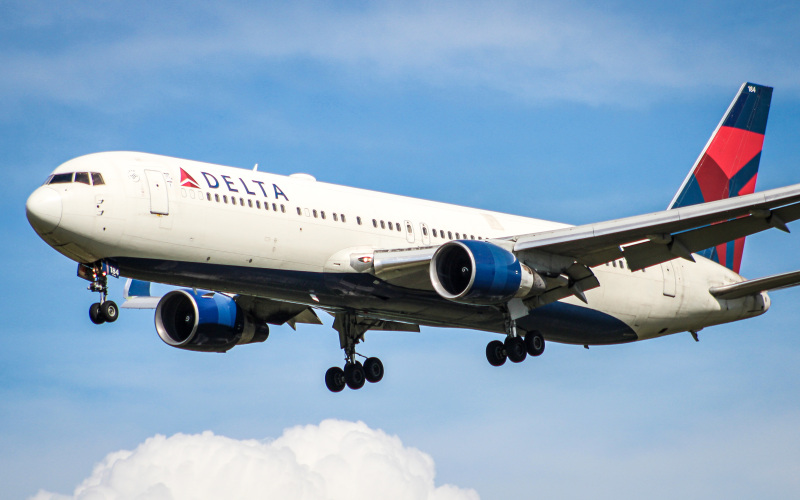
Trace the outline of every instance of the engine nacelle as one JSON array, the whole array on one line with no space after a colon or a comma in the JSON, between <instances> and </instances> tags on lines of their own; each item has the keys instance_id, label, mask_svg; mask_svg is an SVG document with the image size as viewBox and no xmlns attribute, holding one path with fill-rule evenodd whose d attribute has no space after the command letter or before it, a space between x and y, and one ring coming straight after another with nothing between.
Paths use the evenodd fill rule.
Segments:
<instances>
[{"instance_id":1,"label":"engine nacelle","mask_svg":"<svg viewBox=\"0 0 800 500\"><path fill-rule=\"evenodd\" d=\"M545 283L542 277L521 262L510 252L489 242L477 240L456 240L444 244L435 253L430 264L430 278L435 291L443 297L456 302L485 305L502 303L516 297L524 297L533 293L544 291Z\"/></svg>"},{"instance_id":2,"label":"engine nacelle","mask_svg":"<svg viewBox=\"0 0 800 500\"><path fill-rule=\"evenodd\" d=\"M170 346L188 350L208 352L224 352L238 344L242 344L265 341L270 333L267 324L257 323L242 310L233 299L223 294L198 292L193 290L183 289L169 292L161 298L156 308L155 319L156 329L161 339Z\"/></svg>"}]
</instances>

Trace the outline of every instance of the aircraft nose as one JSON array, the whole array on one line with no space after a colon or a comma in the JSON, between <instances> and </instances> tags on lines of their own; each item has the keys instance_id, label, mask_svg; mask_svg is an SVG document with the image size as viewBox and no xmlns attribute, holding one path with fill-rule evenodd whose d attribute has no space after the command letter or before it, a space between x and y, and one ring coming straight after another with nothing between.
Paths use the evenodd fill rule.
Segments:
<instances>
[{"instance_id":1,"label":"aircraft nose","mask_svg":"<svg viewBox=\"0 0 800 500\"><path fill-rule=\"evenodd\" d=\"M62 214L62 202L61 195L50 187L40 187L31 194L26 203L26 214L29 222L36 231L41 234L46 234L52 232L57 228L61 220Z\"/></svg>"}]
</instances>

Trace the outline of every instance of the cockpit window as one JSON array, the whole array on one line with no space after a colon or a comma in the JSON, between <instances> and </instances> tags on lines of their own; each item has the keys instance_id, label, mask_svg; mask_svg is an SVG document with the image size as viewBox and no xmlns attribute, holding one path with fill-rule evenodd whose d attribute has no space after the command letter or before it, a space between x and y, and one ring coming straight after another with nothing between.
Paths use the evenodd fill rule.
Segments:
<instances>
[{"instance_id":1,"label":"cockpit window","mask_svg":"<svg viewBox=\"0 0 800 500\"><path fill-rule=\"evenodd\" d=\"M48 184L53 184L68 183L72 182L73 177L73 173L61 173L59 174L54 174L49 180Z\"/></svg>"},{"instance_id":2,"label":"cockpit window","mask_svg":"<svg viewBox=\"0 0 800 500\"><path fill-rule=\"evenodd\" d=\"M90 185L90 181L89 174L88 172L77 172L75 175L75 182L83 183L89 185Z\"/></svg>"},{"instance_id":3,"label":"cockpit window","mask_svg":"<svg viewBox=\"0 0 800 500\"><path fill-rule=\"evenodd\" d=\"M50 184L55 184L76 182L96 186L105 184L102 175L97 172L79 172L75 173L69 172L71 173L64 173L54 174L49 177L45 183L45 185Z\"/></svg>"}]
</instances>

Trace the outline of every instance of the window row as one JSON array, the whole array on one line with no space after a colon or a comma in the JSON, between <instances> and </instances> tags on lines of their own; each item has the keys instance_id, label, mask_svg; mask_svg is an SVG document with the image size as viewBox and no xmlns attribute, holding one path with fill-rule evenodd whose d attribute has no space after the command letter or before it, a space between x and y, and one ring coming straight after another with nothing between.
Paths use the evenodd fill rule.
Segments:
<instances>
[{"instance_id":1,"label":"window row","mask_svg":"<svg viewBox=\"0 0 800 500\"><path fill-rule=\"evenodd\" d=\"M259 209L271 210L275 212L286 213L286 204L271 203L267 201L255 200L249 198L230 196L223 194L206 192L205 197L209 201ZM471 234L443 230L433 228L431 232L433 237L442 239L457 240L461 239L484 240L482 236ZM400 222L372 219L373 228L387 229L391 231L402 232L404 227ZM296 207L296 211L299 216L304 216L327 220L329 215L323 210ZM330 217L332 221L346 223L348 219L344 213L331 212ZM411 222L405 221L407 233L413 234L413 227ZM421 224L421 230L424 237L429 235L428 228L425 224ZM362 217L356 216L357 225L363 225ZM195 198L194 190L188 190L191 198ZM182 195L186 197L186 191L182 189ZM198 193L198 198L202 200L202 193Z\"/></svg>"},{"instance_id":2,"label":"window row","mask_svg":"<svg viewBox=\"0 0 800 500\"><path fill-rule=\"evenodd\" d=\"M206 199L209 201L214 201L218 203L237 205L237 197L233 196L223 195L216 193L212 196L211 192L206 192ZM260 200L253 200L248 198L238 197L238 205L243 207L247 206L251 208L262 209L262 204ZM284 204L270 203L264 200L263 205L264 210L270 210L277 212L286 213L286 208Z\"/></svg>"},{"instance_id":3,"label":"window row","mask_svg":"<svg viewBox=\"0 0 800 500\"><path fill-rule=\"evenodd\" d=\"M301 209L301 207L297 207L297 214L301 216L304 214L308 217L320 218L324 220L327 219L327 215L325 211L319 211L316 209ZM346 223L346 215L333 212L331 214L332 220L338 222ZM358 219L360 225L360 217Z\"/></svg>"}]
</instances>

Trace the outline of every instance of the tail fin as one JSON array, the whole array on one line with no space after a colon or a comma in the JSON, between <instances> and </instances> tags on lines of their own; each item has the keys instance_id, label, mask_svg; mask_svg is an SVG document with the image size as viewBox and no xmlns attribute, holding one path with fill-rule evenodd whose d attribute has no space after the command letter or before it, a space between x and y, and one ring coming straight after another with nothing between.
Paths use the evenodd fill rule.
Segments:
<instances>
[{"instance_id":1,"label":"tail fin","mask_svg":"<svg viewBox=\"0 0 800 500\"><path fill-rule=\"evenodd\" d=\"M692 168L688 176L670 204L669 209L729 198L754 192L773 88L750 83L744 83ZM741 265L745 237L704 250L700 254L738 273Z\"/></svg>"}]
</instances>

